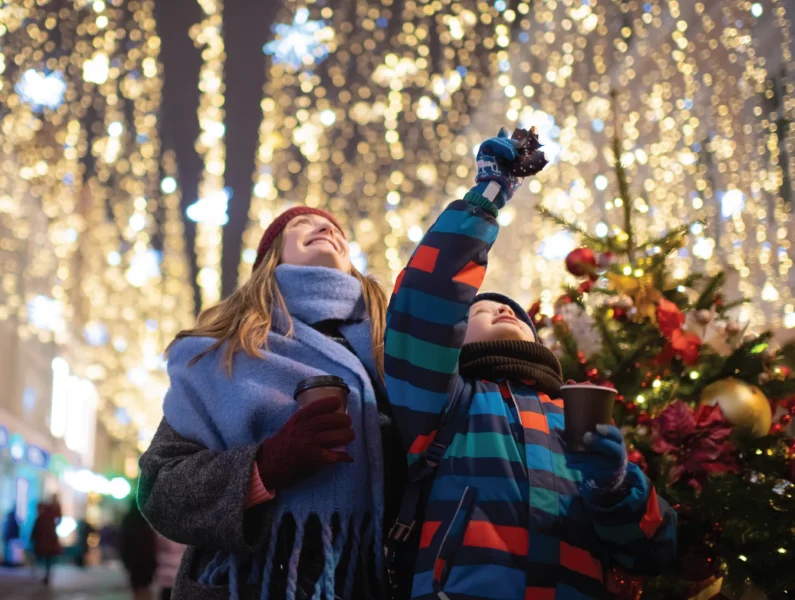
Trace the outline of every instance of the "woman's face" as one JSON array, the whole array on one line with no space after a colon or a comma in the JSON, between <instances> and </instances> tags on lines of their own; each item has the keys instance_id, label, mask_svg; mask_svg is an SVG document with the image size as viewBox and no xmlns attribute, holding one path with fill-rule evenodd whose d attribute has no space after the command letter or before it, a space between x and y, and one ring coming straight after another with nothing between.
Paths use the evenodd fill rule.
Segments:
<instances>
[{"instance_id":1,"label":"woman's face","mask_svg":"<svg viewBox=\"0 0 795 600\"><path fill-rule=\"evenodd\" d=\"M284 229L281 262L285 264L308 266L322 266L330 268L334 268L347 273L351 271L351 264L348 243L341 231L327 219L319 215L310 214L296 217L290 221Z\"/></svg>"}]
</instances>

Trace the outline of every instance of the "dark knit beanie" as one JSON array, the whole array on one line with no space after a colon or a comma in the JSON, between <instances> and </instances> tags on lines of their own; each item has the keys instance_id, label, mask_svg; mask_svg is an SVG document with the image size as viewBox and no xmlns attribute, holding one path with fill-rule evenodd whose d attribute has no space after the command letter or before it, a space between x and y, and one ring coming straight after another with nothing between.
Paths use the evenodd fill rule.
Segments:
<instances>
[{"instance_id":1,"label":"dark knit beanie","mask_svg":"<svg viewBox=\"0 0 795 600\"><path fill-rule=\"evenodd\" d=\"M341 231L342 229L334 217L328 213L320 209L306 206L296 206L285 211L275 219L271 223L265 231L259 243L257 250L257 255L252 270L256 270L261 263L265 254L270 247L274 240L284 229L291 220L299 216L311 214L321 216L327 219Z\"/></svg>"},{"instance_id":2,"label":"dark knit beanie","mask_svg":"<svg viewBox=\"0 0 795 600\"><path fill-rule=\"evenodd\" d=\"M509 306L513 311L516 317L527 324L531 329L537 340L538 340L538 335L535 327L531 319L528 314L520 305L510 298L502 294L490 292L478 294L474 299L473 304L480 301L492 301Z\"/></svg>"}]
</instances>

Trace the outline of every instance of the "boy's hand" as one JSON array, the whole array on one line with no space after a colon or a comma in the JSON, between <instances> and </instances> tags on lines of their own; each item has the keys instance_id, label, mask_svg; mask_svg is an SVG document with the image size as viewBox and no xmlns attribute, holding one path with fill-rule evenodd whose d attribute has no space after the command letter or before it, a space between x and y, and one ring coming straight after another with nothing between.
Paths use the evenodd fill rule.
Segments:
<instances>
[{"instance_id":1,"label":"boy's hand","mask_svg":"<svg viewBox=\"0 0 795 600\"><path fill-rule=\"evenodd\" d=\"M628 461L626 448L621 432L617 427L610 425L597 425L595 433L587 432L583 440L588 451L580 453L570 453L566 455L569 467L580 470L583 475L583 483L586 488L598 494L616 492L621 486L625 479Z\"/></svg>"},{"instance_id":2,"label":"boy's hand","mask_svg":"<svg viewBox=\"0 0 795 600\"><path fill-rule=\"evenodd\" d=\"M511 198L523 180L511 174L511 165L518 157L517 142L510 139L508 131L504 127L496 137L491 138L482 143L477 154L477 172L476 181L478 185L474 188L478 193L492 201L498 208L502 208ZM496 186L489 187L490 182L494 182Z\"/></svg>"}]
</instances>

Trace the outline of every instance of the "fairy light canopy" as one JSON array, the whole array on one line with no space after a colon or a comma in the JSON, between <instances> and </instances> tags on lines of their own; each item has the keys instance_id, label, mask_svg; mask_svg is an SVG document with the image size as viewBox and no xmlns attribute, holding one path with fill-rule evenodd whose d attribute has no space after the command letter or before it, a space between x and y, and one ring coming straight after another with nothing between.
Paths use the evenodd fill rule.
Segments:
<instances>
[{"instance_id":1,"label":"fairy light canopy","mask_svg":"<svg viewBox=\"0 0 795 600\"><path fill-rule=\"evenodd\" d=\"M158 128L162 78L152 0L60 3L26 0L0 6L0 127L4 136L0 148L0 264L4 265L0 294L0 318L9 322L22 340L34 339L53 344L55 353L68 362L72 372L94 383L99 397L98 415L112 435L147 445L160 419L162 398L167 386L163 355L166 344L192 320L192 302L173 154L161 151Z\"/></svg>"},{"instance_id":2,"label":"fairy light canopy","mask_svg":"<svg viewBox=\"0 0 795 600\"><path fill-rule=\"evenodd\" d=\"M282 8L265 51L271 55L262 102L263 116L248 229L239 274L247 278L259 232L279 210L295 202L327 207L340 214L372 271L393 280L431 217L471 185L477 144L503 126L536 126L552 164L499 215L504 231L495 249L486 285L505 291L528 303L540 293L548 303L566 273L559 260L577 242L543 224L534 207L540 202L579 222L598 236L624 236L610 144L618 123L633 202L640 214L637 231L654 237L688 220L706 218L708 223L673 259L676 272L729 270L734 292L759 299L740 316L761 325L795 327L790 241L792 226L793 79L792 44L787 3L780 0L718 2L563 0L548 2L406 2L397 9L390 0L361 0L334 7L322 2L289 3ZM298 47L305 49L302 60L293 60Z\"/></svg>"},{"instance_id":3,"label":"fairy light canopy","mask_svg":"<svg viewBox=\"0 0 795 600\"><path fill-rule=\"evenodd\" d=\"M684 3L673 0L429 1L357 0L338 2L284 2L262 40L266 69L248 220L238 274L248 278L261 231L277 213L295 202L331 209L349 232L356 266L393 281L431 220L449 200L462 196L472 183L476 145L503 126L536 126L552 164L527 184L498 218L504 231L494 251L487 283L527 303L540 295L548 305L565 274L560 261L578 240L543 224L534 207L540 203L580 223L592 235L624 237L611 143L617 128L640 237L655 237L688 220L707 219L671 262L675 272L728 270L736 293L754 298L744 317L764 325L795 327L792 287L793 80L791 16L785 0ZM0 6L0 144L1 318L17 323L20 335L54 341L75 370L96 382L102 399L100 414L120 436L156 423L166 380L160 353L180 328L190 325L193 310L182 220L197 223L195 253L202 306L219 300L223 237L230 234L232 198L226 183L226 61L224 7L221 0L196 0L203 16L189 31L202 57L195 146L202 163L197 197L186 199L182 211L175 156L160 147L159 130L163 71L152 0L51 2L24 0ZM118 408L131 417L121 426Z\"/></svg>"}]
</instances>

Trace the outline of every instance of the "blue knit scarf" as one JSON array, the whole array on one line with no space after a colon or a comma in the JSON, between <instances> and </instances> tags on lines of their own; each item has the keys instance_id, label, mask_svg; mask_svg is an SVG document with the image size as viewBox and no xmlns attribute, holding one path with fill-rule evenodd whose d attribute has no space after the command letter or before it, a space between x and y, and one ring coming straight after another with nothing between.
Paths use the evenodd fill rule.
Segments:
<instances>
[{"instance_id":1,"label":"blue knit scarf","mask_svg":"<svg viewBox=\"0 0 795 600\"><path fill-rule=\"evenodd\" d=\"M163 403L166 420L181 435L216 451L258 443L278 432L298 408L292 396L297 383L306 377L328 374L342 377L351 389L348 408L357 437L348 449L355 462L327 467L293 485L277 491L273 508L275 512L268 549L253 562L263 568L252 568L251 584L261 577L263 600L267 599L279 525L288 512L296 521L295 541L288 569L287 600L294 600L305 523L312 513L320 517L326 567L316 586L313 600L334 599L335 573L349 531L353 532L351 562L344 585L346 598L350 597L357 557L366 556L372 544L381 549L383 509L383 460L377 406L371 379L378 380L372 353L370 321L367 317L360 283L348 274L330 268L281 265L276 268L276 279L293 323L294 335L287 337L288 321L279 309L274 308L274 324L261 358L253 358L240 351L234 358L231 380L225 375L222 364L223 346L189 367L189 362L215 341L208 338L183 338L171 348L168 365L171 387ZM199 582L216 586L228 576L232 600L237 600L238 567L242 558L221 551L204 571ZM356 354L312 328L313 324L330 319L344 321L341 331ZM339 514L341 530L335 539L332 533L332 515ZM381 573L381 552L376 550L376 566Z\"/></svg>"}]
</instances>

